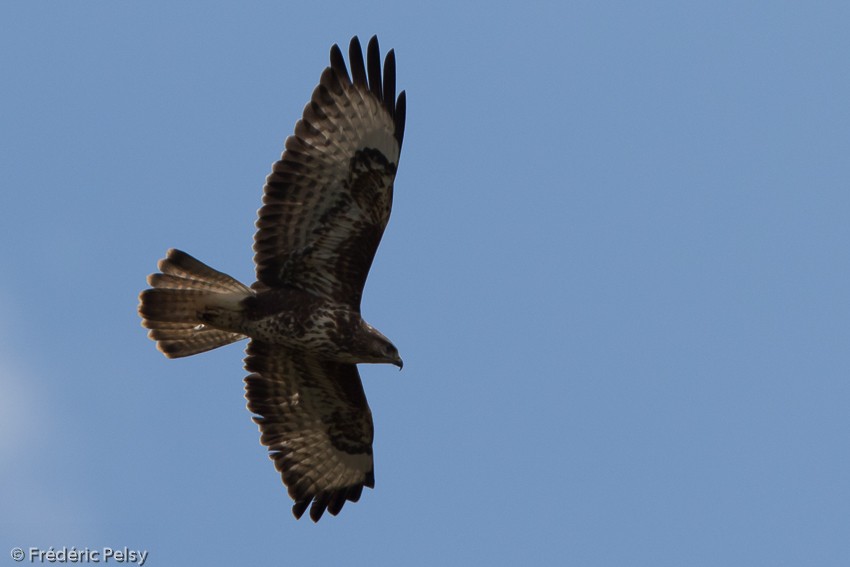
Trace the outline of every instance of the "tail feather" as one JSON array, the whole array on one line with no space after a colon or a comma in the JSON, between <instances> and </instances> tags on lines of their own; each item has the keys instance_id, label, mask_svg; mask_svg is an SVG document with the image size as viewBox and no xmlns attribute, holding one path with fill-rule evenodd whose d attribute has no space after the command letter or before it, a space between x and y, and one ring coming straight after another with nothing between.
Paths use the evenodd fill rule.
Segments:
<instances>
[{"instance_id":1,"label":"tail feather","mask_svg":"<svg viewBox=\"0 0 850 567\"><path fill-rule=\"evenodd\" d=\"M246 338L244 335L223 331L202 325L196 325L179 331L175 329L170 330L163 334L157 328L149 331L150 338L157 341L157 347L167 358L180 358L208 351L237 341Z\"/></svg>"},{"instance_id":2,"label":"tail feather","mask_svg":"<svg viewBox=\"0 0 850 567\"><path fill-rule=\"evenodd\" d=\"M185 280L215 287L220 292L251 292L249 288L230 276L208 266L186 253L176 249L170 249L165 258L159 261L158 267L164 275L175 276L167 279L174 281L179 280ZM185 289L179 283L177 289ZM153 274L151 279L162 274ZM198 289L193 287L189 289Z\"/></svg>"},{"instance_id":3,"label":"tail feather","mask_svg":"<svg viewBox=\"0 0 850 567\"><path fill-rule=\"evenodd\" d=\"M246 338L243 334L209 326L201 317L210 306L235 305L253 293L250 289L233 278L209 267L182 251L171 249L158 265L161 272L148 276L148 283L153 287L142 292L139 297L140 302L138 312L142 319L142 326L149 329L149 337L156 342L159 350L169 358L183 357L207 351Z\"/></svg>"}]
</instances>

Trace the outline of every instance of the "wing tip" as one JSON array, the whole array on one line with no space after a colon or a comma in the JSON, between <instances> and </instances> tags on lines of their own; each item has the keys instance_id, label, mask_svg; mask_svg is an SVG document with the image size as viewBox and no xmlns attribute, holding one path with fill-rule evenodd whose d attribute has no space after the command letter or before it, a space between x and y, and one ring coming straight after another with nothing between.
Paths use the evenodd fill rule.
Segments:
<instances>
[{"instance_id":1,"label":"wing tip","mask_svg":"<svg viewBox=\"0 0 850 567\"><path fill-rule=\"evenodd\" d=\"M341 77L344 78L346 83L351 84L351 82L342 52L338 45L334 44L331 48L330 57L331 68Z\"/></svg>"},{"instance_id":2,"label":"wing tip","mask_svg":"<svg viewBox=\"0 0 850 567\"><path fill-rule=\"evenodd\" d=\"M310 503L310 500L299 500L294 503L292 507L292 512L296 520L300 520Z\"/></svg>"},{"instance_id":3,"label":"wing tip","mask_svg":"<svg viewBox=\"0 0 850 567\"><path fill-rule=\"evenodd\" d=\"M362 48L358 36L353 36L349 45L349 62L351 69L351 76L353 84L366 87L368 88L368 83L365 64L363 58Z\"/></svg>"},{"instance_id":4,"label":"wing tip","mask_svg":"<svg viewBox=\"0 0 850 567\"><path fill-rule=\"evenodd\" d=\"M399 152L402 146L404 135L406 116L406 91L402 90L399 94L395 104L394 117L395 130L394 135L399 145Z\"/></svg>"},{"instance_id":5,"label":"wing tip","mask_svg":"<svg viewBox=\"0 0 850 567\"><path fill-rule=\"evenodd\" d=\"M346 83L358 86L373 94L380 102L392 118L395 125L394 136L401 149L404 134L406 107L406 98L405 91L401 91L396 98L396 57L394 47L386 53L382 66L377 35L372 35L367 44L365 57L359 37L355 35L351 39L349 45L349 65L351 69L350 76L341 50L336 43L331 47L330 60L330 68L334 70L338 78Z\"/></svg>"},{"instance_id":6,"label":"wing tip","mask_svg":"<svg viewBox=\"0 0 850 567\"><path fill-rule=\"evenodd\" d=\"M385 103L383 93L380 51L377 36L373 35L369 41L367 47L367 57L366 55L368 73L369 89L376 97L380 102Z\"/></svg>"},{"instance_id":7,"label":"wing tip","mask_svg":"<svg viewBox=\"0 0 850 567\"><path fill-rule=\"evenodd\" d=\"M358 483L353 485L332 491L323 492L296 499L292 507L292 513L296 519L301 519L309 507L309 517L315 524L321 519L326 511L333 516L338 516L347 501L358 502L360 498L364 486L370 485Z\"/></svg>"}]
</instances>

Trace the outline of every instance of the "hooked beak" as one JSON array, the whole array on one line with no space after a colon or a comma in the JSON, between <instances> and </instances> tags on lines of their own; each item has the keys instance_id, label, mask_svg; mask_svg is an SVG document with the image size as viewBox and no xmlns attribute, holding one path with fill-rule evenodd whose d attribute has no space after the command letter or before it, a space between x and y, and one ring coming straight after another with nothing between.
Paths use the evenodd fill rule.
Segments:
<instances>
[{"instance_id":1,"label":"hooked beak","mask_svg":"<svg viewBox=\"0 0 850 567\"><path fill-rule=\"evenodd\" d=\"M392 362L392 364L396 365L399 369L400 370L402 370L403 366L403 361L399 356L399 358Z\"/></svg>"}]
</instances>

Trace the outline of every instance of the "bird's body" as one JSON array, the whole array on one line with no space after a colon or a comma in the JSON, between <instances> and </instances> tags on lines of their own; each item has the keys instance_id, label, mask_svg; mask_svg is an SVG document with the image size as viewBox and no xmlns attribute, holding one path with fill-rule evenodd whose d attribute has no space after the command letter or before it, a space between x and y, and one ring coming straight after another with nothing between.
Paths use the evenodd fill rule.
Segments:
<instances>
[{"instance_id":1,"label":"bird's body","mask_svg":"<svg viewBox=\"0 0 850 567\"><path fill-rule=\"evenodd\" d=\"M275 345L314 353L326 359L354 364L374 362L375 355L366 344L367 338L374 335L374 329L364 321L359 313L342 304L295 289L271 289L249 295L234 305L228 302L218 302L199 315L200 319L212 327L240 334Z\"/></svg>"},{"instance_id":2,"label":"bird's body","mask_svg":"<svg viewBox=\"0 0 850 567\"><path fill-rule=\"evenodd\" d=\"M295 503L293 513L300 518L309 505L311 518L316 522L326 510L337 514L347 500L358 501L364 486L374 487L371 415L355 364L362 363L388 363L403 366L397 350L387 338L361 318L360 305L365 280L390 215L394 180L404 132L405 93L395 97L395 57L390 50L382 68L376 39L371 38L365 64L358 39L352 39L349 52L351 78L336 44L331 50L331 66L326 69L281 157L266 180L254 244L257 281L249 287L180 251L171 249L148 280L151 287L140 295L139 313L159 349L170 358L189 356L246 338L250 339L244 366L251 374L245 378L248 409L256 414L261 436Z\"/></svg>"},{"instance_id":3,"label":"bird's body","mask_svg":"<svg viewBox=\"0 0 850 567\"><path fill-rule=\"evenodd\" d=\"M323 354L325 358L354 363L367 361L352 359L352 353L346 352L361 318L359 314L340 304L296 290L269 290L248 298L243 303L242 333L253 338L282 346ZM311 313L310 317L304 317L307 312Z\"/></svg>"}]
</instances>

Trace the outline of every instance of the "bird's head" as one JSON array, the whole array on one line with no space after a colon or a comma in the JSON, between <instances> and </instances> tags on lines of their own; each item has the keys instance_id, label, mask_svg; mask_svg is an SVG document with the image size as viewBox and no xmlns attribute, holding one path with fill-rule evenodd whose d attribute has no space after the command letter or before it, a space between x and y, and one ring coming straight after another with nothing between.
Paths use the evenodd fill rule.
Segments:
<instances>
[{"instance_id":1,"label":"bird's head","mask_svg":"<svg viewBox=\"0 0 850 567\"><path fill-rule=\"evenodd\" d=\"M361 362L376 363L387 363L395 365L402 369L403 362L396 347L381 333L376 329L364 321L361 321L361 332L360 336L362 349L359 354L362 356Z\"/></svg>"}]
</instances>

